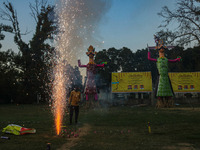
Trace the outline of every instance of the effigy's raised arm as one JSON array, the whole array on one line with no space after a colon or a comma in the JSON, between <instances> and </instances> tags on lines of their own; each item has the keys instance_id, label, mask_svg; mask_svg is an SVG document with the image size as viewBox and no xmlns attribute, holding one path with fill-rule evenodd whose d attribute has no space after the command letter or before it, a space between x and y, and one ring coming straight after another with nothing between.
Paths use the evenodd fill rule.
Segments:
<instances>
[{"instance_id":1,"label":"effigy's raised arm","mask_svg":"<svg viewBox=\"0 0 200 150\"><path fill-rule=\"evenodd\" d=\"M104 67L106 65L102 64L97 64L97 67Z\"/></svg>"},{"instance_id":2,"label":"effigy's raised arm","mask_svg":"<svg viewBox=\"0 0 200 150\"><path fill-rule=\"evenodd\" d=\"M157 62L157 59L151 58L151 53L152 52L148 51L148 60Z\"/></svg>"},{"instance_id":3,"label":"effigy's raised arm","mask_svg":"<svg viewBox=\"0 0 200 150\"><path fill-rule=\"evenodd\" d=\"M181 61L181 57L178 57L178 58L171 60L173 59L168 59L168 62L172 62L173 63Z\"/></svg>"},{"instance_id":4,"label":"effigy's raised arm","mask_svg":"<svg viewBox=\"0 0 200 150\"><path fill-rule=\"evenodd\" d=\"M81 61L79 59L78 61L78 66L81 67L87 67L87 65L81 65Z\"/></svg>"}]
</instances>

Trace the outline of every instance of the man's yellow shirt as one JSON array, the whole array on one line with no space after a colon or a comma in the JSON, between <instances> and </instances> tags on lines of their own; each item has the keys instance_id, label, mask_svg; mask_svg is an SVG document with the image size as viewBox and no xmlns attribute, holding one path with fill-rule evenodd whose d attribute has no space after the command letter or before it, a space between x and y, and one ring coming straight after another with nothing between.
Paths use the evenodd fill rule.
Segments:
<instances>
[{"instance_id":1,"label":"man's yellow shirt","mask_svg":"<svg viewBox=\"0 0 200 150\"><path fill-rule=\"evenodd\" d=\"M69 102L70 105L74 106L78 106L81 98L81 93L78 91L73 90L70 95Z\"/></svg>"}]
</instances>

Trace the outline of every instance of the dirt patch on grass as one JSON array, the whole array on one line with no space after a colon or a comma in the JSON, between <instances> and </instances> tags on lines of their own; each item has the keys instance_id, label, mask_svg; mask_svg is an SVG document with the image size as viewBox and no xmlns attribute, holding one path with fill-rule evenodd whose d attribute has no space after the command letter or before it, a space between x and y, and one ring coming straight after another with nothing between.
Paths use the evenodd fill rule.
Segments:
<instances>
[{"instance_id":1,"label":"dirt patch on grass","mask_svg":"<svg viewBox=\"0 0 200 150\"><path fill-rule=\"evenodd\" d=\"M165 150L196 150L193 146L192 144L188 143L179 143L176 145L170 146L166 146L161 149Z\"/></svg>"},{"instance_id":2,"label":"dirt patch on grass","mask_svg":"<svg viewBox=\"0 0 200 150\"><path fill-rule=\"evenodd\" d=\"M81 132L80 132L78 137L74 138L75 137L69 138L67 138L67 143L65 143L65 144L61 146L62 147L56 150L71 150L69 149L76 145L81 138L82 137L86 135L87 135L87 134L90 130L91 126L88 124L84 124L84 125L81 129L80 127Z\"/></svg>"}]
</instances>

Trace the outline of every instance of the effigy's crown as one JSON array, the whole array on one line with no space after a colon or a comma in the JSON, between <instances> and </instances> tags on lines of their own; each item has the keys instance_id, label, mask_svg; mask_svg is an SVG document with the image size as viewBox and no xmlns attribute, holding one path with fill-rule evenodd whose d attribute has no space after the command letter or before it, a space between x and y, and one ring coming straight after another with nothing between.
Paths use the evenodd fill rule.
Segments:
<instances>
[{"instance_id":1,"label":"effigy's crown","mask_svg":"<svg viewBox=\"0 0 200 150\"><path fill-rule=\"evenodd\" d=\"M164 50L166 49L166 45L165 47L164 44L163 40L158 37L159 36L154 35L154 37L156 45L156 49L159 51L164 52Z\"/></svg>"},{"instance_id":2,"label":"effigy's crown","mask_svg":"<svg viewBox=\"0 0 200 150\"><path fill-rule=\"evenodd\" d=\"M87 53L85 54L91 58L93 58L95 54L96 56L97 52L95 52L95 49L91 44L87 50L89 51L85 52Z\"/></svg>"},{"instance_id":3,"label":"effigy's crown","mask_svg":"<svg viewBox=\"0 0 200 150\"><path fill-rule=\"evenodd\" d=\"M88 49L88 51L95 51L95 49L91 44Z\"/></svg>"}]
</instances>

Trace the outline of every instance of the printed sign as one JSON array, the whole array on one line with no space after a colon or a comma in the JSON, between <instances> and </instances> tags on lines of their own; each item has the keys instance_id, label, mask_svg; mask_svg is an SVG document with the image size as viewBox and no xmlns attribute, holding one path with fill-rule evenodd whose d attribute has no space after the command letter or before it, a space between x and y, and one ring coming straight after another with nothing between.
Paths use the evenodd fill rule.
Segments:
<instances>
[{"instance_id":1,"label":"printed sign","mask_svg":"<svg viewBox=\"0 0 200 150\"><path fill-rule=\"evenodd\" d=\"M200 72L183 72L179 73L169 73L169 75L174 92L200 92Z\"/></svg>"},{"instance_id":2,"label":"printed sign","mask_svg":"<svg viewBox=\"0 0 200 150\"><path fill-rule=\"evenodd\" d=\"M112 73L112 92L115 93L125 93L142 92L152 92L152 79L151 72L122 72L120 73Z\"/></svg>"}]
</instances>

